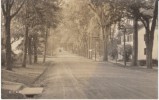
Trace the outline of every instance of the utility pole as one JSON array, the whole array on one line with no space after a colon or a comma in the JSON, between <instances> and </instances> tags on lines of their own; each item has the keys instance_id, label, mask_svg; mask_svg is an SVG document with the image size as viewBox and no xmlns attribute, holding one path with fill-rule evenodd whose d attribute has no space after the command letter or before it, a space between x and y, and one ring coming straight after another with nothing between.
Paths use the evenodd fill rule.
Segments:
<instances>
[{"instance_id":1,"label":"utility pole","mask_svg":"<svg viewBox=\"0 0 159 100\"><path fill-rule=\"evenodd\" d=\"M126 56L125 43L125 38L126 28L124 28L124 33L123 31L124 35L124 67L126 67Z\"/></svg>"},{"instance_id":2,"label":"utility pole","mask_svg":"<svg viewBox=\"0 0 159 100\"><path fill-rule=\"evenodd\" d=\"M88 45L89 49L88 53L88 57L90 60L90 32L89 34L89 47Z\"/></svg>"},{"instance_id":3,"label":"utility pole","mask_svg":"<svg viewBox=\"0 0 159 100\"><path fill-rule=\"evenodd\" d=\"M94 38L95 42L95 60L96 62L97 52L97 41L99 40L99 36L95 36L97 37L91 37Z\"/></svg>"},{"instance_id":4,"label":"utility pole","mask_svg":"<svg viewBox=\"0 0 159 100\"><path fill-rule=\"evenodd\" d=\"M52 47L51 54L53 57L53 51L54 45L53 47L54 43L54 38L53 37L54 35L52 33L52 41L51 45Z\"/></svg>"},{"instance_id":5,"label":"utility pole","mask_svg":"<svg viewBox=\"0 0 159 100\"><path fill-rule=\"evenodd\" d=\"M97 48L97 44L95 40L95 62L96 60L96 56Z\"/></svg>"}]
</instances>

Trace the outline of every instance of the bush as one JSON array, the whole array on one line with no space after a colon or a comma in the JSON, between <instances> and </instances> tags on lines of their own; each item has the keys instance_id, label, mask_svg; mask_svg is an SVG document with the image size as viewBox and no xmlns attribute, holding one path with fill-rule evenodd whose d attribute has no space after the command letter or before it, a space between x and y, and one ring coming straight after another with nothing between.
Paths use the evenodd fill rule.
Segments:
<instances>
[{"instance_id":1,"label":"bush","mask_svg":"<svg viewBox=\"0 0 159 100\"><path fill-rule=\"evenodd\" d=\"M157 59L153 59L152 61L153 65L158 66L158 60Z\"/></svg>"},{"instance_id":2,"label":"bush","mask_svg":"<svg viewBox=\"0 0 159 100\"><path fill-rule=\"evenodd\" d=\"M138 61L140 66L146 66L146 60L140 60ZM158 66L158 60L156 59L152 59L152 62L153 66Z\"/></svg>"},{"instance_id":3,"label":"bush","mask_svg":"<svg viewBox=\"0 0 159 100\"><path fill-rule=\"evenodd\" d=\"M110 57L112 57L112 59L115 59L118 54L117 45L117 39L115 38L111 40L108 44L108 52Z\"/></svg>"},{"instance_id":4,"label":"bush","mask_svg":"<svg viewBox=\"0 0 159 100\"><path fill-rule=\"evenodd\" d=\"M146 64L146 60L140 60L138 61L140 66L145 66Z\"/></svg>"},{"instance_id":5,"label":"bush","mask_svg":"<svg viewBox=\"0 0 159 100\"><path fill-rule=\"evenodd\" d=\"M132 56L132 46L127 44L125 46L126 61L129 61L130 59L131 54ZM119 52L123 57L124 60L124 46L122 45L123 46L119 48Z\"/></svg>"},{"instance_id":6,"label":"bush","mask_svg":"<svg viewBox=\"0 0 159 100\"><path fill-rule=\"evenodd\" d=\"M115 58L116 57L118 53L117 49L114 49L110 51L109 54L114 60Z\"/></svg>"}]
</instances>

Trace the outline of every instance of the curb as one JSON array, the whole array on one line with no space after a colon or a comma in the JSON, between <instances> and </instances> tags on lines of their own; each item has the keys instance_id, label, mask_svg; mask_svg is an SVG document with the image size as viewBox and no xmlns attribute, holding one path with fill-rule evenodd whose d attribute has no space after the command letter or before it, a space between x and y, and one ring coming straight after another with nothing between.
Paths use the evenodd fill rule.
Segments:
<instances>
[{"instance_id":1,"label":"curb","mask_svg":"<svg viewBox=\"0 0 159 100\"><path fill-rule=\"evenodd\" d=\"M158 69L147 69L147 68L140 68L139 66L125 66L119 63L110 62L110 61L107 63L114 64L114 65L117 65L115 67L121 67L127 69L127 70L135 70L135 71L139 71L144 73L147 73L146 71L149 71L150 70L151 71L152 70L152 71L157 71L158 72ZM145 70L147 70L145 71Z\"/></svg>"},{"instance_id":2,"label":"curb","mask_svg":"<svg viewBox=\"0 0 159 100\"><path fill-rule=\"evenodd\" d=\"M115 64L116 66L125 68L129 66L125 66L119 63L112 62L108 61L108 63Z\"/></svg>"},{"instance_id":3,"label":"curb","mask_svg":"<svg viewBox=\"0 0 159 100\"><path fill-rule=\"evenodd\" d=\"M51 64L48 62L47 62L43 64L43 66L47 66L46 67L42 73L38 76L37 76L33 82L30 84L34 85L36 81L38 81L43 74L44 76L44 74L48 69L48 68ZM46 63L49 63L49 65L46 65Z\"/></svg>"},{"instance_id":4,"label":"curb","mask_svg":"<svg viewBox=\"0 0 159 100\"><path fill-rule=\"evenodd\" d=\"M35 80L30 84L35 84L36 81L40 79L41 76L45 73L48 68L48 65L41 74L35 78Z\"/></svg>"}]
</instances>

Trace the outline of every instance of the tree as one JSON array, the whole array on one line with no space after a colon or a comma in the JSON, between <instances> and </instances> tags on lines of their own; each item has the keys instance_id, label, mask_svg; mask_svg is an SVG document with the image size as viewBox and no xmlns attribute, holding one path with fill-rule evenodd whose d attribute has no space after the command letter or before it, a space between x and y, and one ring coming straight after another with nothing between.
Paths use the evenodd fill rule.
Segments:
<instances>
[{"instance_id":1,"label":"tree","mask_svg":"<svg viewBox=\"0 0 159 100\"><path fill-rule=\"evenodd\" d=\"M32 64L32 36L29 36L28 39L28 50L29 60L29 64Z\"/></svg>"},{"instance_id":2,"label":"tree","mask_svg":"<svg viewBox=\"0 0 159 100\"><path fill-rule=\"evenodd\" d=\"M67 43L67 50L70 50L80 55L81 56L88 57L89 41L88 41L89 39L87 38L91 38L89 34L88 29L90 26L90 19L95 16L94 15L90 10L87 3L88 1L86 0L82 1L72 0L71 3L68 3L69 6L67 6L64 8L63 15L64 16L63 21L63 27L62 33L64 33L62 39L66 41L63 42ZM78 6L77 4L78 2ZM64 39L65 38L67 39Z\"/></svg>"},{"instance_id":3,"label":"tree","mask_svg":"<svg viewBox=\"0 0 159 100\"><path fill-rule=\"evenodd\" d=\"M37 63L37 44L38 40L37 42L37 36L35 34L33 37L33 46L34 58L34 63Z\"/></svg>"},{"instance_id":4,"label":"tree","mask_svg":"<svg viewBox=\"0 0 159 100\"><path fill-rule=\"evenodd\" d=\"M11 0L2 0L1 4L2 10L4 16L5 22L5 26L6 40L6 44L5 42L6 48L5 46L6 50L6 62L7 70L12 70L12 65L11 61L12 63L11 59L12 61L11 54L11 38L10 34L11 35L10 31L10 27L11 21L15 16L15 14L16 16L24 4L25 2L25 0L22 1L17 2L19 1ZM13 11L13 6L17 6L18 7L14 7L18 9L15 9ZM20 6L18 6L18 3L20 2ZM15 13L12 13L13 12Z\"/></svg>"},{"instance_id":5,"label":"tree","mask_svg":"<svg viewBox=\"0 0 159 100\"><path fill-rule=\"evenodd\" d=\"M115 22L120 21L121 17L122 19L123 14L122 10L124 9L120 6L120 2L119 2L116 0L115 1L109 0L101 0L95 1L97 0L91 0L90 4L89 5L93 12L95 12L95 14L96 14L99 21L98 20L100 27L101 25L103 39L104 55L103 61L104 59L104 61L108 61L108 39L109 41L108 37L111 33L111 28L112 24L117 23Z\"/></svg>"},{"instance_id":6,"label":"tree","mask_svg":"<svg viewBox=\"0 0 159 100\"><path fill-rule=\"evenodd\" d=\"M26 63L27 53L28 51L29 62L31 65L32 61L32 52L33 52L31 48L33 45L34 49L34 63L37 63L37 55L36 51L38 51L37 48L37 42L39 38L41 38L38 33L44 32L42 33L45 34L45 32L48 36L48 31L45 31L49 29L47 28L55 28L58 22L58 20L57 16L59 16L58 12L60 8L59 7L59 1L55 0L50 0L46 1L42 0L34 1L36 0L27 0L25 7L19 16L21 20L21 21L25 27L24 43L23 50L23 59L22 66L25 67L26 67ZM43 40L47 41L47 38L45 37L44 37L45 39ZM44 52L46 51L46 47L44 47ZM46 45L47 42L44 44ZM46 54L45 52L44 54Z\"/></svg>"},{"instance_id":7,"label":"tree","mask_svg":"<svg viewBox=\"0 0 159 100\"><path fill-rule=\"evenodd\" d=\"M155 0L154 5L155 6L151 7L153 3L147 2L147 7L142 9L141 13L140 14L140 19L142 22L145 28L146 32L144 38L145 36L146 51L146 62L147 68L150 68L151 70L152 66L152 52L153 48L154 36L155 29L157 20L158 12L158 0ZM147 11L152 12L154 13L152 14L148 13ZM147 9L149 10L146 10Z\"/></svg>"},{"instance_id":8,"label":"tree","mask_svg":"<svg viewBox=\"0 0 159 100\"><path fill-rule=\"evenodd\" d=\"M46 27L45 36L44 48L44 52L43 63L45 63L46 57L46 53L47 45L48 35L49 33L47 32L51 31L47 28Z\"/></svg>"},{"instance_id":9,"label":"tree","mask_svg":"<svg viewBox=\"0 0 159 100\"><path fill-rule=\"evenodd\" d=\"M42 20L41 22L40 17L37 13L37 10L35 8L35 1L31 0L27 0L25 7L19 16L20 17L22 22L25 27L24 43L23 48L23 58L22 67L26 67L27 53L28 51L29 64L32 64L32 48L31 50L32 42L34 41L31 41L33 37L33 35L38 37L37 32L38 31L35 31L38 26L39 28L39 25L42 25ZM37 60L34 62L37 63ZM34 42L34 46L36 45ZM34 56L34 57L38 57L36 56L38 55ZM37 51L36 49L35 51ZM34 54L36 54L35 52Z\"/></svg>"},{"instance_id":10,"label":"tree","mask_svg":"<svg viewBox=\"0 0 159 100\"><path fill-rule=\"evenodd\" d=\"M46 54L47 45L47 41L49 33L48 32L50 31L47 31L51 28L56 28L59 22L59 20L60 16L56 13L60 11L60 4L58 0L53 0L47 1L39 0L39 4L38 2L37 6L35 6L36 12L39 16L39 17L42 22L42 26L44 26L45 32L45 42L44 46L45 44L44 51L44 55L43 62L45 62Z\"/></svg>"},{"instance_id":11,"label":"tree","mask_svg":"<svg viewBox=\"0 0 159 100\"><path fill-rule=\"evenodd\" d=\"M140 16L140 12L141 14L140 9L141 9L146 6L145 2L147 1L141 0L124 0L122 1L123 7L127 8L126 9L126 10L125 14L126 12L125 16L126 14L125 18L126 17L133 20L133 25L134 29L133 36L133 46L132 61L132 66L137 66L138 56L138 23Z\"/></svg>"},{"instance_id":12,"label":"tree","mask_svg":"<svg viewBox=\"0 0 159 100\"><path fill-rule=\"evenodd\" d=\"M133 36L133 43L132 58L132 66L137 66L138 56L138 25L139 15L140 11L139 11L141 7L142 7L144 3L140 0L136 1L138 0L133 0L129 2L132 2L127 4L129 5L126 5L127 7L126 6L127 10L126 8L128 14L127 15L128 18L133 19L133 25L134 29Z\"/></svg>"},{"instance_id":13,"label":"tree","mask_svg":"<svg viewBox=\"0 0 159 100\"><path fill-rule=\"evenodd\" d=\"M134 24L133 27L134 25L133 42L133 54L132 59L133 57L132 64L132 65L136 66L137 65L138 55L138 21L140 21L144 24L146 32L145 39L146 46L147 50L147 55L146 60L147 58L147 67L150 68L152 68L149 66L152 66L152 53L153 43L153 39L154 33L153 35L155 28L156 22L155 22L157 18L157 8L155 7L159 6L155 3L157 5L153 6L152 6L155 0L121 0L119 1L121 5L119 6L122 6L124 10L125 9L123 13L125 13L124 16L126 17L134 20ZM154 14L149 13L150 11L151 13L154 7ZM152 24L151 25L151 29L149 23L151 23L154 23ZM151 20L151 22L150 21L150 19L152 19L154 20Z\"/></svg>"},{"instance_id":14,"label":"tree","mask_svg":"<svg viewBox=\"0 0 159 100\"><path fill-rule=\"evenodd\" d=\"M25 29L24 41L23 48L23 56L22 67L26 67L27 52L28 50L27 51L28 47L28 42L29 38L28 40L29 32L29 27L30 19L29 21L30 16L28 15L30 15L29 10L31 10L31 4L30 0L27 0L25 4L25 8L23 10L20 15L20 17L22 20L23 25L24 23ZM31 62L31 59L30 60Z\"/></svg>"}]
</instances>

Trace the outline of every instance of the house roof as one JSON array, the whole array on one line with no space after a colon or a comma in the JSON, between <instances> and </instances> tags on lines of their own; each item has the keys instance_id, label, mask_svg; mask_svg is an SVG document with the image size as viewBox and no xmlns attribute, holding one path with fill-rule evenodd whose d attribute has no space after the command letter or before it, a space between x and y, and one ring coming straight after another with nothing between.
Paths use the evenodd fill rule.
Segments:
<instances>
[{"instance_id":1,"label":"house roof","mask_svg":"<svg viewBox=\"0 0 159 100\"><path fill-rule=\"evenodd\" d=\"M126 33L124 34L130 35L128 34L133 34L134 30L133 25L127 24L126 27ZM123 31L121 30L119 30L117 36L118 37L122 36L123 35ZM138 30L139 30L144 27L143 24L138 24Z\"/></svg>"}]
</instances>

